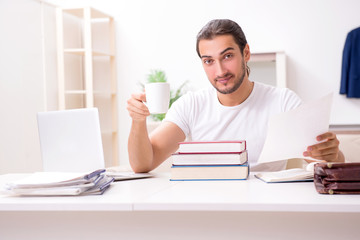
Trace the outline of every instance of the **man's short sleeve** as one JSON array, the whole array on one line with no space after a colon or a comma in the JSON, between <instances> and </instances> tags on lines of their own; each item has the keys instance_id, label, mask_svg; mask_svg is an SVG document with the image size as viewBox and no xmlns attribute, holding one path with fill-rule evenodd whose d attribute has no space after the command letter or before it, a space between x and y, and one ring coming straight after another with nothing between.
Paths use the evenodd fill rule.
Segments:
<instances>
[{"instance_id":1,"label":"man's short sleeve","mask_svg":"<svg viewBox=\"0 0 360 240\"><path fill-rule=\"evenodd\" d=\"M296 108L302 104L303 103L299 96L296 93L289 89L284 88L282 94L282 101L281 99L282 105L282 111L285 112Z\"/></svg>"},{"instance_id":2,"label":"man's short sleeve","mask_svg":"<svg viewBox=\"0 0 360 240\"><path fill-rule=\"evenodd\" d=\"M187 137L190 133L189 120L192 104L192 100L191 95L190 93L187 93L174 102L171 107L168 111L164 120L162 121L167 121L172 122L182 129L182 130Z\"/></svg>"}]
</instances>

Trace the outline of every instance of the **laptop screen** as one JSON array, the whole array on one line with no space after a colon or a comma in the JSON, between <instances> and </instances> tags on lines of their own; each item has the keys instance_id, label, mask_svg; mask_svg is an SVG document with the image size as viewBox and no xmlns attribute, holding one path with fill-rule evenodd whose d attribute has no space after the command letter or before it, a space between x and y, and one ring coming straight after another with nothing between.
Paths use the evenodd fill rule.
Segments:
<instances>
[{"instance_id":1,"label":"laptop screen","mask_svg":"<svg viewBox=\"0 0 360 240\"><path fill-rule=\"evenodd\" d=\"M82 109L77 109L57 111L39 112L37 115L40 144L44 171L79 172L83 172L92 171L97 169L104 168L104 159L99 119L98 108L84 108Z\"/></svg>"}]
</instances>

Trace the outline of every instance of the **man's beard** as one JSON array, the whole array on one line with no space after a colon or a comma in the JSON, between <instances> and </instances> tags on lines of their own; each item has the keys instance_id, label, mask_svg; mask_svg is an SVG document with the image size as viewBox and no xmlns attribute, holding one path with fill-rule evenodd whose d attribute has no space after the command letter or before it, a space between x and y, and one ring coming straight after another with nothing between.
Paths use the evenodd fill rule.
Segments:
<instances>
[{"instance_id":1,"label":"man's beard","mask_svg":"<svg viewBox=\"0 0 360 240\"><path fill-rule=\"evenodd\" d=\"M215 79L215 83L213 85L216 89L219 92L223 94L230 94L236 91L241 85L244 79L246 70L245 69L245 64L242 64L242 74L239 78L235 80L235 83L233 87L229 89L224 89L222 90L217 87L216 88L216 83L217 79ZM223 77L231 76L233 74L228 73Z\"/></svg>"}]
</instances>

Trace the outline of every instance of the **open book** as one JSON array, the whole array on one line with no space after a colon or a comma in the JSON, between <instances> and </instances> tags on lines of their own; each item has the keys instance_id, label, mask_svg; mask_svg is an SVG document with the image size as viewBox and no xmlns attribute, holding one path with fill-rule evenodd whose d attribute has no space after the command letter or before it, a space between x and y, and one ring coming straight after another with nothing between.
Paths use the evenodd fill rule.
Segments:
<instances>
[{"instance_id":1,"label":"open book","mask_svg":"<svg viewBox=\"0 0 360 240\"><path fill-rule=\"evenodd\" d=\"M260 172L255 174L255 177L265 182L270 183L293 182L304 181L313 181L314 177L314 165L318 162L314 162L307 165L306 169L300 168L296 168L290 169L274 172Z\"/></svg>"}]
</instances>

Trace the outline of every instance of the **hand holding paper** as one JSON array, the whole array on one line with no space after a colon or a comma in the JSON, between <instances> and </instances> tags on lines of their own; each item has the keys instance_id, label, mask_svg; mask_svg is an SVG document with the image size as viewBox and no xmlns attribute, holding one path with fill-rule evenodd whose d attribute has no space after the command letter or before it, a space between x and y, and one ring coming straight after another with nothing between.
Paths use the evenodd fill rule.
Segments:
<instances>
[{"instance_id":1,"label":"hand holding paper","mask_svg":"<svg viewBox=\"0 0 360 240\"><path fill-rule=\"evenodd\" d=\"M342 154L339 150L339 141L334 133L330 132L328 132L321 135L316 138L319 141L323 141L319 143L308 147L306 151L303 153L304 157L311 157L316 159L329 161L331 162L338 161L343 162L344 158ZM340 158L338 157L341 156Z\"/></svg>"},{"instance_id":2,"label":"hand holding paper","mask_svg":"<svg viewBox=\"0 0 360 240\"><path fill-rule=\"evenodd\" d=\"M270 162L295 158L304 158L312 160L318 160L308 156L304 157L303 153L306 151L308 146L319 146L317 145L316 137L329 131L328 130L331 108L332 94L329 94L313 102L303 104L297 108L274 116L269 120L268 131L264 146L258 161L259 163Z\"/></svg>"}]
</instances>

